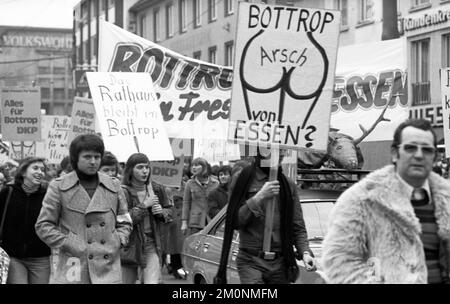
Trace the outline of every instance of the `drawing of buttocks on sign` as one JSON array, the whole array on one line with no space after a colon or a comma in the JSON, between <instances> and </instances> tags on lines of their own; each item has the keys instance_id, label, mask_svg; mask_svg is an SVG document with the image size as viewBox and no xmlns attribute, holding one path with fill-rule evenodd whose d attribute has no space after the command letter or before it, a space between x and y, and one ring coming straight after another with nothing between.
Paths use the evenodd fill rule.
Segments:
<instances>
[{"instance_id":1,"label":"drawing of buttocks on sign","mask_svg":"<svg viewBox=\"0 0 450 304\"><path fill-rule=\"evenodd\" d=\"M245 141L250 142L257 137L259 142L267 139L268 143L276 143L286 147L308 147L317 148L326 147L326 142L330 113L330 105L339 31L340 12L290 7L274 6L240 3L239 10L236 50L235 73L231 110L231 130L235 121L234 138L239 140L241 130L248 128ZM267 135L263 126L268 124L280 124L280 129L275 133ZM256 135L255 129L259 129L260 134ZM272 135L281 134L277 139Z\"/></svg>"}]
</instances>

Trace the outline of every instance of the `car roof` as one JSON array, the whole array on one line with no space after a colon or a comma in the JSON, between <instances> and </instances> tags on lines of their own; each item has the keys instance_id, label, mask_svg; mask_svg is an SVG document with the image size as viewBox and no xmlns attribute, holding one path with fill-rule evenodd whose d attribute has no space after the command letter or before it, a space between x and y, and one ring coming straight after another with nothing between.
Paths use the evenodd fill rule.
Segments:
<instances>
[{"instance_id":1,"label":"car roof","mask_svg":"<svg viewBox=\"0 0 450 304\"><path fill-rule=\"evenodd\" d=\"M299 197L300 201L308 201L313 200L317 201L318 200L335 201L343 192L344 191L336 190L314 189L300 189L298 195L299 193Z\"/></svg>"}]
</instances>

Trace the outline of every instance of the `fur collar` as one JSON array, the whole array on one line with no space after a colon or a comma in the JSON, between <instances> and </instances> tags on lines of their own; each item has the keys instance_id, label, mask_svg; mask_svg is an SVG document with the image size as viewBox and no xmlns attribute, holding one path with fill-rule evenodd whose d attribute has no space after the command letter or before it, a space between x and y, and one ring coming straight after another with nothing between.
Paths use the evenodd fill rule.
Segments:
<instances>
[{"instance_id":1,"label":"fur collar","mask_svg":"<svg viewBox=\"0 0 450 304\"><path fill-rule=\"evenodd\" d=\"M395 174L395 167L392 165L388 165L367 175L361 182L362 190L362 195L370 202L378 205L380 209L384 210L386 215L394 221L399 223L399 225L406 234L412 237L416 234L421 232L421 226L419 221L415 214L409 198L407 189ZM444 179L435 173L431 172L428 180L429 182L435 210L436 221L438 225L438 234L441 239L450 239L450 182Z\"/></svg>"}]
</instances>

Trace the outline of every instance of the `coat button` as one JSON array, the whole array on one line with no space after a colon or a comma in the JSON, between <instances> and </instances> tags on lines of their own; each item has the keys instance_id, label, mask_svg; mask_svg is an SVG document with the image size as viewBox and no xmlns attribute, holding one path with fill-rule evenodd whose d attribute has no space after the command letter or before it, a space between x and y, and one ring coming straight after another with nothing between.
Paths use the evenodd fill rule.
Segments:
<instances>
[{"instance_id":1,"label":"coat button","mask_svg":"<svg viewBox=\"0 0 450 304\"><path fill-rule=\"evenodd\" d=\"M109 255L104 255L104 259L108 259L109 257Z\"/></svg>"},{"instance_id":2,"label":"coat button","mask_svg":"<svg viewBox=\"0 0 450 304\"><path fill-rule=\"evenodd\" d=\"M90 254L88 258L91 260L93 259L93 255L91 253L91 256Z\"/></svg>"},{"instance_id":3,"label":"coat button","mask_svg":"<svg viewBox=\"0 0 450 304\"><path fill-rule=\"evenodd\" d=\"M92 244L92 240L88 240L87 244L88 242L88 244Z\"/></svg>"},{"instance_id":4,"label":"coat button","mask_svg":"<svg viewBox=\"0 0 450 304\"><path fill-rule=\"evenodd\" d=\"M87 224L86 227L89 228L91 227L91 224Z\"/></svg>"},{"instance_id":5,"label":"coat button","mask_svg":"<svg viewBox=\"0 0 450 304\"><path fill-rule=\"evenodd\" d=\"M101 240L100 242L102 245L106 243L105 240Z\"/></svg>"},{"instance_id":6,"label":"coat button","mask_svg":"<svg viewBox=\"0 0 450 304\"><path fill-rule=\"evenodd\" d=\"M101 222L100 225L102 227L106 226L105 225L105 222Z\"/></svg>"}]
</instances>

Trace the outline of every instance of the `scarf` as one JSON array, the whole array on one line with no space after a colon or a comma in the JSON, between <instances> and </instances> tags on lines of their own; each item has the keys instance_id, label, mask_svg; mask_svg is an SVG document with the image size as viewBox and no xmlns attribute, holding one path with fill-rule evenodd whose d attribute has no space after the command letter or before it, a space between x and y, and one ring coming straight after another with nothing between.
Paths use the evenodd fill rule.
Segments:
<instances>
[{"instance_id":1,"label":"scarf","mask_svg":"<svg viewBox=\"0 0 450 304\"><path fill-rule=\"evenodd\" d=\"M225 220L225 231L219 267L216 277L214 279L214 284L227 284L226 276L227 264L233 234L233 230L238 228L237 222L238 220L238 212L240 208L246 201L246 196L252 181L255 177L256 167L256 162L252 166L248 166L244 168L238 177L228 202L226 219ZM296 279L298 273L298 269L295 258L293 248L293 203L294 205L288 179L283 175L281 165L278 170L278 174L277 178L280 183L280 229L283 255L286 266L286 274L288 278Z\"/></svg>"},{"instance_id":2,"label":"scarf","mask_svg":"<svg viewBox=\"0 0 450 304\"><path fill-rule=\"evenodd\" d=\"M37 184L37 185L27 181L25 178L24 180L21 186L22 186L22 188L26 194L30 194L35 192L39 190L40 184Z\"/></svg>"}]
</instances>

